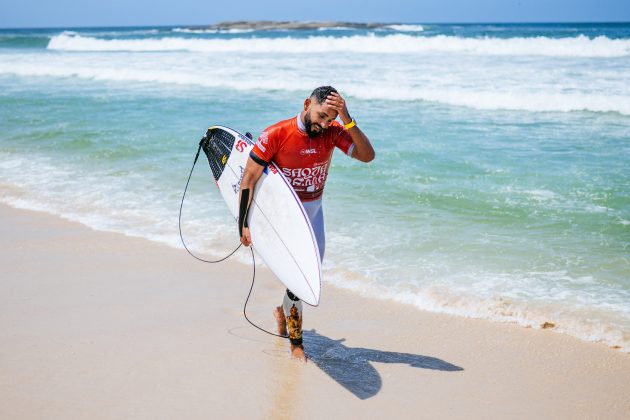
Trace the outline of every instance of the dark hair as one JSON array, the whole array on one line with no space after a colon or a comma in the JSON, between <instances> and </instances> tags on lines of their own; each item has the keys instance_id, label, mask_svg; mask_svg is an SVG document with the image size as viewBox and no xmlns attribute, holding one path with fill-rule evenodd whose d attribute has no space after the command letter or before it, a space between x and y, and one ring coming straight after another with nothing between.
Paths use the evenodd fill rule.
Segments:
<instances>
[{"instance_id":1,"label":"dark hair","mask_svg":"<svg viewBox=\"0 0 630 420\"><path fill-rule=\"evenodd\" d=\"M334 87L330 86L320 86L313 91L310 97L315 99L316 100L318 104L322 104L329 95L333 92L337 93L337 91Z\"/></svg>"}]
</instances>

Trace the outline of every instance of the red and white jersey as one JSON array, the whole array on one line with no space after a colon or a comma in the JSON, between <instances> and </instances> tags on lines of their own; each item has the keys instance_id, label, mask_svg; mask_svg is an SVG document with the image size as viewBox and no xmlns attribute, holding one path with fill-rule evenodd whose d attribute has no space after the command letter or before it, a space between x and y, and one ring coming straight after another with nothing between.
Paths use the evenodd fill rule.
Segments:
<instances>
[{"instance_id":1,"label":"red and white jersey","mask_svg":"<svg viewBox=\"0 0 630 420\"><path fill-rule=\"evenodd\" d=\"M335 121L320 134L313 138L308 137L299 115L277 123L264 130L259 137L251 153L265 162L273 161L283 172L302 201L310 201L318 199L322 196L334 148L337 147L350 157L354 148L354 144L350 136L340 123Z\"/></svg>"}]
</instances>

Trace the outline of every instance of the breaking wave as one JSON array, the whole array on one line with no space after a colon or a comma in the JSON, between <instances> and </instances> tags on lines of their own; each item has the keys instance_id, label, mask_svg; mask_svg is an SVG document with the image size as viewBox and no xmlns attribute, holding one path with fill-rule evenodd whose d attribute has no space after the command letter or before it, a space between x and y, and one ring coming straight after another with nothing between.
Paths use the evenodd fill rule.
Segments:
<instances>
[{"instance_id":1,"label":"breaking wave","mask_svg":"<svg viewBox=\"0 0 630 420\"><path fill-rule=\"evenodd\" d=\"M603 36L592 38L583 35L569 38L527 37L503 38L466 38L442 35L428 37L405 34L395 34L383 36L369 35L360 35L341 37L326 36L266 38L250 38L224 39L163 37L158 39L102 39L83 36L68 32L51 37L47 49L69 51L172 51L215 52L268 52L291 53L306 51L313 53L340 52L346 51L360 53L398 54L460 53L484 55L577 57L624 57L630 55L630 39L613 39Z\"/></svg>"}]
</instances>

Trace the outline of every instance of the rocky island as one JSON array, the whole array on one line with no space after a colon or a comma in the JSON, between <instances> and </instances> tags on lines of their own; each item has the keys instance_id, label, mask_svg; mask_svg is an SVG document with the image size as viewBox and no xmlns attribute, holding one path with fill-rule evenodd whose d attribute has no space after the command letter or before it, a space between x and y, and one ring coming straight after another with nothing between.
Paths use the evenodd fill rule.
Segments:
<instances>
[{"instance_id":1,"label":"rocky island","mask_svg":"<svg viewBox=\"0 0 630 420\"><path fill-rule=\"evenodd\" d=\"M373 29L386 28L393 25L400 25L396 23L368 23L346 22L317 22L281 21L266 21L227 21L207 26L193 26L186 28L190 30L216 30L220 31L239 30L312 30L323 28L337 28L360 29Z\"/></svg>"}]
</instances>

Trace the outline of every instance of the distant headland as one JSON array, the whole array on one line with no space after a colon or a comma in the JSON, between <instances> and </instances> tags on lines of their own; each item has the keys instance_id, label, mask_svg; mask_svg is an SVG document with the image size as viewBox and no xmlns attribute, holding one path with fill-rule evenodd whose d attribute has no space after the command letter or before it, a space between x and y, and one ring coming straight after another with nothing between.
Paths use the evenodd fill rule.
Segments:
<instances>
[{"instance_id":1,"label":"distant headland","mask_svg":"<svg viewBox=\"0 0 630 420\"><path fill-rule=\"evenodd\" d=\"M227 21L207 26L191 26L187 29L196 30L216 30L220 31L239 30L314 30L322 28L338 28L361 29L374 29L383 28L399 24L393 23L368 23L346 22L310 22L288 21Z\"/></svg>"}]
</instances>

